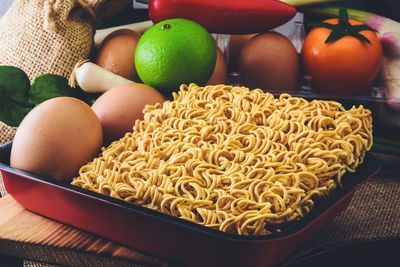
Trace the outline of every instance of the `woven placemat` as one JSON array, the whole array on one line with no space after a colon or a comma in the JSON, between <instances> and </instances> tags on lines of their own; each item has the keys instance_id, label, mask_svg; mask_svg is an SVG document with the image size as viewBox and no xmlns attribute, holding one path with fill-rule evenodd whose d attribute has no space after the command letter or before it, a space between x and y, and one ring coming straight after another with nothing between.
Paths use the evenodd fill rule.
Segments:
<instances>
[{"instance_id":1,"label":"woven placemat","mask_svg":"<svg viewBox=\"0 0 400 267\"><path fill-rule=\"evenodd\" d=\"M386 174L383 170L357 190L347 209L324 227L319 233L315 235L304 245L287 259L283 266L292 266L299 262L317 255L326 253L339 247L354 246L362 244L370 244L382 242L389 240L400 240L400 178L393 174Z\"/></svg>"}]
</instances>

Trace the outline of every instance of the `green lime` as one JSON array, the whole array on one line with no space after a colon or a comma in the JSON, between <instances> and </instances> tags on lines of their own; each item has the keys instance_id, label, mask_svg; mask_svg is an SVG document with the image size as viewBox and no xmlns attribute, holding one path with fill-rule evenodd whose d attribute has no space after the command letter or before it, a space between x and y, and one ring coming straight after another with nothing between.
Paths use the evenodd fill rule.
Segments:
<instances>
[{"instance_id":1,"label":"green lime","mask_svg":"<svg viewBox=\"0 0 400 267\"><path fill-rule=\"evenodd\" d=\"M135 53L135 63L137 72L142 82L151 86L159 90L168 97L174 91L178 91L181 84L185 84L194 83L200 86L204 85L212 75L216 61L216 46L212 37L208 31L196 22L187 19L177 18L162 21L154 25L145 32L141 37L137 45Z\"/></svg>"}]
</instances>

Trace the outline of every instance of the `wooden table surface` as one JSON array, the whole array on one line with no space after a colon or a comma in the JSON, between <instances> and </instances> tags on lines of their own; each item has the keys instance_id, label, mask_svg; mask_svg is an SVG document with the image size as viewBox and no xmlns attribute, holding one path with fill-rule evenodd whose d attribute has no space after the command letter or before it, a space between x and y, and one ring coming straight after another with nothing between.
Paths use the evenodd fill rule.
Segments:
<instances>
[{"instance_id":1,"label":"wooden table surface","mask_svg":"<svg viewBox=\"0 0 400 267\"><path fill-rule=\"evenodd\" d=\"M29 211L15 201L11 195L6 195L0 198L0 254L3 254L15 257L42 261L47 258L47 261L62 265L77 266L82 265L84 259L85 264L92 262L97 264L100 258L105 266L123 266L127 265L132 266L168 266L168 263L154 257L150 256L117 243L91 234L42 216ZM58 258L50 255L58 255L57 251L70 256ZM44 257L43 253L47 253L47 257Z\"/></svg>"}]
</instances>

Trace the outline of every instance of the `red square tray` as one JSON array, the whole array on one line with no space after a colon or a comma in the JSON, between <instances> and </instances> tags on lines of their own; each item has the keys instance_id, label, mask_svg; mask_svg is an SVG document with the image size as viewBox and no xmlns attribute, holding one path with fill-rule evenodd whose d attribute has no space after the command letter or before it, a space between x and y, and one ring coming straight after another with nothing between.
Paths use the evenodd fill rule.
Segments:
<instances>
[{"instance_id":1,"label":"red square tray","mask_svg":"<svg viewBox=\"0 0 400 267\"><path fill-rule=\"evenodd\" d=\"M330 197L322 201L304 218L285 231L267 236L240 236L222 232L168 215L143 207L74 186L10 167L9 158L12 142L0 146L0 169L7 192L13 196L19 203L29 210L42 215L78 228L113 240L134 248L186 266L275 266L316 233L348 206L357 188L376 174L380 168L379 161L372 155L367 153L364 160L355 173L348 173L343 177L344 185L333 192Z\"/></svg>"}]
</instances>

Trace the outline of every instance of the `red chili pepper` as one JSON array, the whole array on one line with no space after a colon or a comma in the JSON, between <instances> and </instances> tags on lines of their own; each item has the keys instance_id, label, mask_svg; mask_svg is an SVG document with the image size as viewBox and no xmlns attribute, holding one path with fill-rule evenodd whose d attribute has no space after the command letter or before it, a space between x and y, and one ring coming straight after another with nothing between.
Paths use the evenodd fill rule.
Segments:
<instances>
[{"instance_id":1,"label":"red chili pepper","mask_svg":"<svg viewBox=\"0 0 400 267\"><path fill-rule=\"evenodd\" d=\"M211 33L240 34L245 34L256 33L272 29L285 23L295 16L296 12L295 8L278 0L150 0L149 5L149 15L151 20L155 23L168 19L177 18L184 18L192 20L198 23L204 27Z\"/></svg>"}]
</instances>

